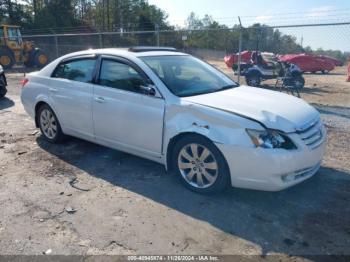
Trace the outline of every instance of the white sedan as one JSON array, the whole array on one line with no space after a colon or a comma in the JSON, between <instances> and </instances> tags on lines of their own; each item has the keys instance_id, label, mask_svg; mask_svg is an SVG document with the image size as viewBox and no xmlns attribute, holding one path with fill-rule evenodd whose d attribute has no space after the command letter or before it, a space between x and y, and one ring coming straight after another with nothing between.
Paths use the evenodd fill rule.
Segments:
<instances>
[{"instance_id":1,"label":"white sedan","mask_svg":"<svg viewBox=\"0 0 350 262\"><path fill-rule=\"evenodd\" d=\"M200 193L210 193L220 191L229 185L236 187L272 191L282 190L310 178L318 171L324 154L326 133L318 112L303 100L282 93L244 86L240 86L218 70L197 58L170 48L150 48L140 47L127 50L113 49L89 50L66 55L54 61L38 72L29 74L23 81L22 102L27 113L35 119L36 126L40 128L44 138L52 143L61 142L66 135L73 136L149 159L164 164L168 170L174 171L186 187Z\"/></svg>"}]
</instances>

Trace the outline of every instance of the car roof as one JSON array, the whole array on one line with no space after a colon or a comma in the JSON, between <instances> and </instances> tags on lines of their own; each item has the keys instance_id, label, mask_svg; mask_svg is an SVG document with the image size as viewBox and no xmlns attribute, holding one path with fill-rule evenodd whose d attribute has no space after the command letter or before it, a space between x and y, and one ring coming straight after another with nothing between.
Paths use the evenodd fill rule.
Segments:
<instances>
[{"instance_id":1,"label":"car roof","mask_svg":"<svg viewBox=\"0 0 350 262\"><path fill-rule=\"evenodd\" d=\"M181 52L173 51L157 51L133 52L126 48L106 48L104 49L90 49L67 54L63 56L58 58L47 66L40 70L39 74L43 76L50 76L55 68L56 68L57 64L65 60L68 60L80 57L80 56L97 55L105 55L116 56L131 60L136 60L141 57L152 56L187 56L189 55Z\"/></svg>"},{"instance_id":2,"label":"car roof","mask_svg":"<svg viewBox=\"0 0 350 262\"><path fill-rule=\"evenodd\" d=\"M189 55L184 53L176 51L155 50L139 51L135 52L131 51L127 48L105 48L103 49L90 49L76 52L65 55L64 58L71 58L71 57L87 55L91 54L97 54L112 55L130 57L135 57L156 56L178 56Z\"/></svg>"}]
</instances>

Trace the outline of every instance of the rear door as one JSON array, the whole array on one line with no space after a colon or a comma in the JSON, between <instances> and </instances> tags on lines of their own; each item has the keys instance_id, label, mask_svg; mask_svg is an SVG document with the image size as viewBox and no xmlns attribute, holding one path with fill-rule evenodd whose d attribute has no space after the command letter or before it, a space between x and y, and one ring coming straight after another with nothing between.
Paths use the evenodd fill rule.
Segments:
<instances>
[{"instance_id":1,"label":"rear door","mask_svg":"<svg viewBox=\"0 0 350 262\"><path fill-rule=\"evenodd\" d=\"M94 137L92 115L92 102L93 86L92 82L96 61L96 56L85 56L64 61L58 65L52 75L51 81L49 85L49 91L59 117L61 124L69 134L78 135L91 140Z\"/></svg>"},{"instance_id":2,"label":"rear door","mask_svg":"<svg viewBox=\"0 0 350 262\"><path fill-rule=\"evenodd\" d=\"M127 60L121 58L107 57L102 57L100 65L99 75L94 87L93 104L93 114L95 134L98 141L107 145L113 145L119 148L147 153L156 156L161 154L162 146L163 120L164 112L164 100L158 93L150 95L145 94L139 86L146 85L150 81L142 70Z\"/></svg>"}]
</instances>

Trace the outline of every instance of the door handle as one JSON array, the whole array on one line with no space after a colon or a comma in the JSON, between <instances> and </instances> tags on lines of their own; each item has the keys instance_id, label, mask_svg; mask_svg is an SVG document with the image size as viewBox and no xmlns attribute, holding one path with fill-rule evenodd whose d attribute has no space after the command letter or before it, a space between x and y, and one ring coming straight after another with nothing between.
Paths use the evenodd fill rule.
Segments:
<instances>
[{"instance_id":1,"label":"door handle","mask_svg":"<svg viewBox=\"0 0 350 262\"><path fill-rule=\"evenodd\" d=\"M54 88L49 88L50 93L51 92L55 92L54 93L58 92L58 89Z\"/></svg>"},{"instance_id":2,"label":"door handle","mask_svg":"<svg viewBox=\"0 0 350 262\"><path fill-rule=\"evenodd\" d=\"M95 97L94 100L99 103L104 103L107 101L102 97Z\"/></svg>"}]
</instances>

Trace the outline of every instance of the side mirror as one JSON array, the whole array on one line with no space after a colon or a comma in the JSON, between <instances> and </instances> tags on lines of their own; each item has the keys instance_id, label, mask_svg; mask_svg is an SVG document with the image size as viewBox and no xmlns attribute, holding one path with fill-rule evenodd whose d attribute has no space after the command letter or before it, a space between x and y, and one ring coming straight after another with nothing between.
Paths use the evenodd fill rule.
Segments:
<instances>
[{"instance_id":1,"label":"side mirror","mask_svg":"<svg viewBox=\"0 0 350 262\"><path fill-rule=\"evenodd\" d=\"M151 84L146 84L144 85L140 85L140 88L145 95L154 96L156 95L156 91L155 87Z\"/></svg>"}]
</instances>

